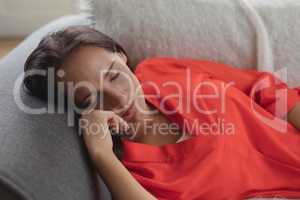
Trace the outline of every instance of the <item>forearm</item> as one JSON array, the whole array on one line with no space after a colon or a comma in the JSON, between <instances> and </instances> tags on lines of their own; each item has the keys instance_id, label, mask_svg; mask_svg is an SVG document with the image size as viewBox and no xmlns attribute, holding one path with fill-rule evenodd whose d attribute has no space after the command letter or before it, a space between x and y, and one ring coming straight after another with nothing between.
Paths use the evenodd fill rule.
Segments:
<instances>
[{"instance_id":1,"label":"forearm","mask_svg":"<svg viewBox=\"0 0 300 200\"><path fill-rule=\"evenodd\" d=\"M117 158L112 152L108 153L96 155L94 159L93 159L98 171L101 175L111 192L113 199L120 200L126 199L141 200L139 199L148 200L153 200L157 199L153 196L139 184L129 172Z\"/></svg>"},{"instance_id":2,"label":"forearm","mask_svg":"<svg viewBox=\"0 0 300 200\"><path fill-rule=\"evenodd\" d=\"M300 130L300 102L288 113L287 118L288 122L289 122L295 127L299 130Z\"/></svg>"}]
</instances>

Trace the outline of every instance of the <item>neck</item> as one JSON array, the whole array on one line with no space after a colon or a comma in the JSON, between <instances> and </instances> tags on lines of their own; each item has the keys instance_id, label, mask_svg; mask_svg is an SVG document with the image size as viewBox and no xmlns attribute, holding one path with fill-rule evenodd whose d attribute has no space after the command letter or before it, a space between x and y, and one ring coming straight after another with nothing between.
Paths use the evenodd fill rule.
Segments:
<instances>
[{"instance_id":1,"label":"neck","mask_svg":"<svg viewBox=\"0 0 300 200\"><path fill-rule=\"evenodd\" d=\"M136 123L136 127L135 134L133 140L133 141L141 143L157 145L169 143L174 143L178 140L181 135L177 129L175 130L173 125L173 129L170 129L170 122L165 115L151 105L147 104L146 105L146 109L148 112L146 113L155 113L153 114L144 114L143 117L139 117L139 121Z\"/></svg>"}]
</instances>

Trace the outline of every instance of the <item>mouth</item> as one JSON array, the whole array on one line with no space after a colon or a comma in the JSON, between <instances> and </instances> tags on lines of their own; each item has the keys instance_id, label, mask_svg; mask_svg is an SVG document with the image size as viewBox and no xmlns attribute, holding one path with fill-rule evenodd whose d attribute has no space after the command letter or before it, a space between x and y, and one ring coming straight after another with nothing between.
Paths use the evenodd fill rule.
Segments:
<instances>
[{"instance_id":1,"label":"mouth","mask_svg":"<svg viewBox=\"0 0 300 200\"><path fill-rule=\"evenodd\" d=\"M134 116L135 110L133 109L134 103L132 103L129 107L121 116L121 117L127 121L128 121Z\"/></svg>"}]
</instances>

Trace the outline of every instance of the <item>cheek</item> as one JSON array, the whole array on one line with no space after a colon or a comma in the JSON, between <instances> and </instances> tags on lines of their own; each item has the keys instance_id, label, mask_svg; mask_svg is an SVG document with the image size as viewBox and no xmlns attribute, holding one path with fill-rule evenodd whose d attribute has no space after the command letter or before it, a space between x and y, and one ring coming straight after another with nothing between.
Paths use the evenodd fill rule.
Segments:
<instances>
[{"instance_id":1,"label":"cheek","mask_svg":"<svg viewBox=\"0 0 300 200\"><path fill-rule=\"evenodd\" d=\"M125 96L128 100L132 98L133 98L137 91L136 91L139 86L139 84L137 80L134 80L131 76L130 79L128 77L120 76L116 82L115 83L117 88L119 88L121 94Z\"/></svg>"},{"instance_id":2,"label":"cheek","mask_svg":"<svg viewBox=\"0 0 300 200\"><path fill-rule=\"evenodd\" d=\"M107 87L101 91L103 92L100 93L100 97L98 97L97 107L98 109L109 110L119 109L123 107L127 104L128 96L127 88L125 88L125 84L121 85L119 85L115 83L113 84L111 83L106 85Z\"/></svg>"},{"instance_id":3,"label":"cheek","mask_svg":"<svg viewBox=\"0 0 300 200\"><path fill-rule=\"evenodd\" d=\"M138 90L141 90L139 81L134 77L130 77L129 81L127 76L119 76L118 78L111 82L105 82L105 87L103 88L103 92L101 92L101 98L99 102L103 102L97 106L98 109L111 110L115 109L116 108L121 108L131 103L136 100L138 96L142 93Z\"/></svg>"},{"instance_id":4,"label":"cheek","mask_svg":"<svg viewBox=\"0 0 300 200\"><path fill-rule=\"evenodd\" d=\"M100 98L100 106L99 104L100 109L108 110L112 110L112 109L117 107L121 104L121 100L119 96L118 97L117 92L113 91L103 91Z\"/></svg>"}]
</instances>

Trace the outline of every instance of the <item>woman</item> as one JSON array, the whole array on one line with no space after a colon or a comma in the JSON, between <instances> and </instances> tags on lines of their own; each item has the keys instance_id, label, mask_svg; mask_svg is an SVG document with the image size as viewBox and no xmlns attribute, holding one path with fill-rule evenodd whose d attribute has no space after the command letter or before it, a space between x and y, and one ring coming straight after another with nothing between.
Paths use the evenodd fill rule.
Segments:
<instances>
[{"instance_id":1,"label":"woman","mask_svg":"<svg viewBox=\"0 0 300 200\"><path fill-rule=\"evenodd\" d=\"M83 26L75 26L46 36L28 58L24 68L27 74L35 70L45 70L54 69L56 73L55 84L56 93L64 83L64 94L69 98L74 98L74 110L81 114L79 125L84 134L84 139L91 158L112 193L114 199L243 199L257 196L264 197L273 197L300 198L300 137L299 133L300 125L300 88L290 88L271 74L248 69L243 70L226 65L211 62L190 59L158 58L147 59L138 65L134 72L129 66L128 56L123 48L109 37L93 29ZM24 80L24 85L35 96L46 99L49 94L47 76L29 75ZM114 145L111 135L115 133L123 135L121 141L123 154L119 161L112 149ZM69 92L68 86L72 86L73 92Z\"/></svg>"}]
</instances>

